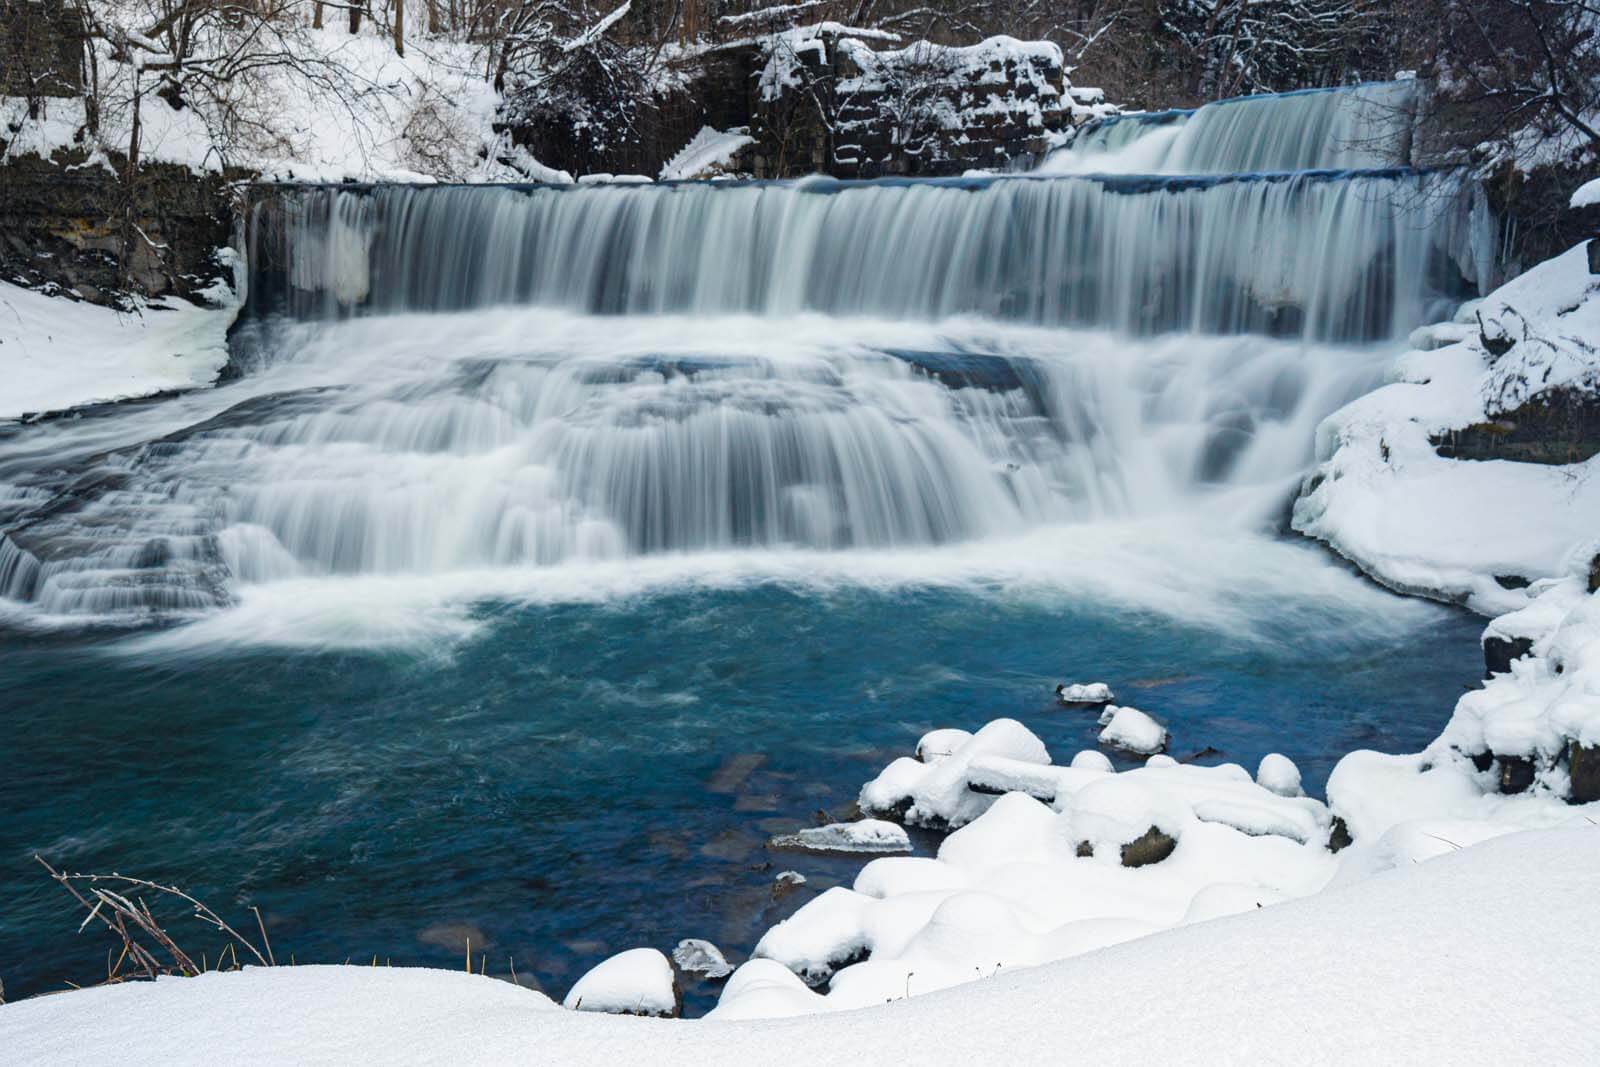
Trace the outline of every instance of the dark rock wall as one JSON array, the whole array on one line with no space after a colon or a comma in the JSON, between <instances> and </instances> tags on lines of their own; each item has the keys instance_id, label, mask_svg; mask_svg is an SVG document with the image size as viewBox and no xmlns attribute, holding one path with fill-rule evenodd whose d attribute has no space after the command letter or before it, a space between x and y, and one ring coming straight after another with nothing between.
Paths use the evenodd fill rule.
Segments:
<instances>
[{"instance_id":1,"label":"dark rock wall","mask_svg":"<svg viewBox=\"0 0 1600 1067\"><path fill-rule=\"evenodd\" d=\"M221 279L231 279L231 269L217 259L217 250L229 244L232 226L231 193L222 175L196 175L183 166L152 164L141 167L131 191L117 174L101 165L82 166L83 160L64 153L52 161L25 154L0 165L0 277L34 287L56 287L93 302L116 307L127 294L189 296ZM130 197L133 203L132 228L126 226Z\"/></svg>"}]
</instances>

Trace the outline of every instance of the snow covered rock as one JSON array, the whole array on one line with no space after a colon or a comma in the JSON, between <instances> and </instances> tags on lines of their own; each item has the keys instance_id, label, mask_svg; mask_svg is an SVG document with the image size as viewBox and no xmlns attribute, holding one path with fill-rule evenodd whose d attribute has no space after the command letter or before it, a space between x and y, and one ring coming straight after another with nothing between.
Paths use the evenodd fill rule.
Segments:
<instances>
[{"instance_id":1,"label":"snow covered rock","mask_svg":"<svg viewBox=\"0 0 1600 1067\"><path fill-rule=\"evenodd\" d=\"M835 886L804 904L794 915L771 928L758 942L752 953L752 962L758 959L773 960L788 968L808 986L819 986L826 982L838 968L863 957L869 949L869 939L861 918L871 899L850 889Z\"/></svg>"},{"instance_id":2,"label":"snow covered rock","mask_svg":"<svg viewBox=\"0 0 1600 1067\"><path fill-rule=\"evenodd\" d=\"M563 1002L563 1007L574 1010L615 1014L674 1017L680 1013L680 1002L671 965L666 956L654 948L635 948L612 956L585 973L570 990Z\"/></svg>"},{"instance_id":3,"label":"snow covered rock","mask_svg":"<svg viewBox=\"0 0 1600 1067\"><path fill-rule=\"evenodd\" d=\"M1259 763L1255 779L1257 784L1283 797L1298 797L1304 795L1299 768L1290 759L1278 753L1268 753Z\"/></svg>"},{"instance_id":4,"label":"snow covered rock","mask_svg":"<svg viewBox=\"0 0 1600 1067\"><path fill-rule=\"evenodd\" d=\"M690 938L680 940L672 954L672 961L681 971L713 980L724 978L732 973L733 969L722 952L715 944L703 939Z\"/></svg>"},{"instance_id":5,"label":"snow covered rock","mask_svg":"<svg viewBox=\"0 0 1600 1067\"><path fill-rule=\"evenodd\" d=\"M944 829L965 825L986 810L994 798L968 790L968 766L978 756L998 756L1029 763L1048 764L1051 758L1041 740L1025 727L1012 719L994 719L943 759L928 765L908 756L896 760L862 789L858 801L862 811L870 815L895 817L909 824Z\"/></svg>"},{"instance_id":6,"label":"snow covered rock","mask_svg":"<svg viewBox=\"0 0 1600 1067\"><path fill-rule=\"evenodd\" d=\"M916 747L916 758L923 763L935 763L949 756L971 739L972 735L965 730L947 728L930 731L921 738Z\"/></svg>"},{"instance_id":7,"label":"snow covered rock","mask_svg":"<svg viewBox=\"0 0 1600 1067\"><path fill-rule=\"evenodd\" d=\"M768 847L775 850L793 850L823 852L862 853L896 853L913 851L906 830L897 824L877 819L864 819L856 822L830 824L825 826L804 828L794 833L775 836L768 842Z\"/></svg>"},{"instance_id":8,"label":"snow covered rock","mask_svg":"<svg viewBox=\"0 0 1600 1067\"><path fill-rule=\"evenodd\" d=\"M1065 705L1101 705L1111 703L1115 698L1110 686L1103 682L1079 683L1057 685L1056 694L1059 702Z\"/></svg>"},{"instance_id":9,"label":"snow covered rock","mask_svg":"<svg viewBox=\"0 0 1600 1067\"><path fill-rule=\"evenodd\" d=\"M1166 859L1176 848L1186 826L1194 818L1181 804L1155 787L1137 780L1131 775L1111 775L1080 790L1072 797L1068 813L1069 836L1075 853L1080 856L1116 855L1124 867L1138 867Z\"/></svg>"},{"instance_id":10,"label":"snow covered rock","mask_svg":"<svg viewBox=\"0 0 1600 1067\"><path fill-rule=\"evenodd\" d=\"M1079 752L1074 756L1070 764L1071 768L1081 770L1098 771L1108 773L1112 772L1114 768L1110 760L1105 754L1094 749L1087 749Z\"/></svg>"},{"instance_id":11,"label":"snow covered rock","mask_svg":"<svg viewBox=\"0 0 1600 1067\"><path fill-rule=\"evenodd\" d=\"M1134 753L1148 755L1162 752L1168 744L1168 733L1162 725L1145 713L1133 707L1118 707L1105 721L1098 740L1103 744Z\"/></svg>"}]
</instances>

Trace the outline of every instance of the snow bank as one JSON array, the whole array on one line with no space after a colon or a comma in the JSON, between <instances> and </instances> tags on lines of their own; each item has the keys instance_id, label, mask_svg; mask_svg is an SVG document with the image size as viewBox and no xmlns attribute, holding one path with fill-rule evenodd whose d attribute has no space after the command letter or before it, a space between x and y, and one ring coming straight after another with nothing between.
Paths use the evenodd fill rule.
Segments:
<instances>
[{"instance_id":1,"label":"snow bank","mask_svg":"<svg viewBox=\"0 0 1600 1067\"><path fill-rule=\"evenodd\" d=\"M87 404L138 397L207 385L215 379L228 360L226 332L238 308L232 293L221 286L213 292L219 306L206 309L176 298L149 302L130 314L0 283L0 420L19 418L27 414L55 412Z\"/></svg>"},{"instance_id":2,"label":"snow bank","mask_svg":"<svg viewBox=\"0 0 1600 1067\"><path fill-rule=\"evenodd\" d=\"M1508 835L1321 894L1261 909L1226 889L1210 895L1218 903L1246 903L1245 914L1194 924L1037 969L1000 974L949 993L920 996L920 975L868 1010L820 1017L781 1018L823 1000L777 963L759 960L738 969L714 1023L629 1018L559 1011L539 993L459 971L321 966L280 967L96 988L0 1006L0 1045L14 1061L74 1067L129 1059L178 1065L212 1063L228 1050L261 1062L455 1064L467 1049L474 1063L634 1063L703 1065L772 1062L897 1062L916 1057L954 1063L1057 1064L1072 1060L1123 1062L1224 1062L1248 1058L1301 1063L1381 1062L1401 1053L1438 1061L1572 1062L1585 1034L1600 1024L1600 959L1585 936L1600 875L1600 830L1589 828ZM734 1004L760 1008L761 1022L740 1021ZM1440 951L1461 942L1470 931L1471 951Z\"/></svg>"},{"instance_id":3,"label":"snow bank","mask_svg":"<svg viewBox=\"0 0 1600 1067\"><path fill-rule=\"evenodd\" d=\"M678 998L671 964L660 951L650 948L636 948L619 953L605 960L584 974L570 990L563 1002L563 1007L573 1010L617 1014L672 1016L678 1015Z\"/></svg>"},{"instance_id":4,"label":"snow bank","mask_svg":"<svg viewBox=\"0 0 1600 1067\"><path fill-rule=\"evenodd\" d=\"M1476 461L1441 458L1429 438L1478 424L1560 388L1600 388L1600 352L1588 339L1600 335L1600 304L1582 245L1538 266L1462 312L1457 323L1418 332L1419 349L1399 358L1394 382L1359 399L1330 417L1318 431L1318 452L1322 461L1294 508L1293 528L1326 542L1379 581L1397 589L1463 602L1486 615L1512 611L1527 605L1527 594L1496 581L1497 576L1534 580L1564 573L1573 547L1600 532L1600 457L1562 467L1500 460Z\"/></svg>"}]
</instances>

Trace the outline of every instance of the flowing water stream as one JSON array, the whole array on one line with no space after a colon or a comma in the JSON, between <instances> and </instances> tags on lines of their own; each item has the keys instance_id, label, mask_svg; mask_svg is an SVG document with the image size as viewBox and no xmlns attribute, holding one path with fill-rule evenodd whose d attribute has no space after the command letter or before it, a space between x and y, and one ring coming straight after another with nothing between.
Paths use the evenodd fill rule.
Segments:
<instances>
[{"instance_id":1,"label":"flowing water stream","mask_svg":"<svg viewBox=\"0 0 1600 1067\"><path fill-rule=\"evenodd\" d=\"M1494 231L1479 201L1451 175L1407 169L1396 87L1219 104L1198 112L1104 123L1031 176L951 181L743 183L649 187L270 187L256 189L245 227L250 296L233 341L242 377L213 390L7 430L0 438L0 748L12 764L0 782L0 975L12 996L94 976L102 946L86 943L27 858L145 873L269 912L298 958L450 963L463 927L557 991L607 951L709 935L736 955L807 894L849 875L851 864L764 854L764 835L845 807L858 785L928 728L1017 715L1064 756L1093 742L1092 720L1049 707L1054 681L1104 679L1171 724L1180 755L1209 745L1245 764L1277 749L1300 761L1313 787L1350 747L1418 748L1476 669L1475 625L1447 610L1390 596L1280 529L1325 415L1377 384L1408 332L1494 282ZM792 865L813 878L802 892L775 901L772 875Z\"/></svg>"}]
</instances>

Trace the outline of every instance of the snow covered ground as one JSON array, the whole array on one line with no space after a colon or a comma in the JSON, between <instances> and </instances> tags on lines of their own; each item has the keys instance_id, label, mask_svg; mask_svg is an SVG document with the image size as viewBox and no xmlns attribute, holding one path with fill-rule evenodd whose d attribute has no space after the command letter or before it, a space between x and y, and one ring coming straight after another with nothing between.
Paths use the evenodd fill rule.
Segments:
<instances>
[{"instance_id":1,"label":"snow covered ground","mask_svg":"<svg viewBox=\"0 0 1600 1067\"><path fill-rule=\"evenodd\" d=\"M248 1062L337 1063L591 1063L708 1064L878 1062L1057 1064L1084 1057L1112 1063L1183 1062L1339 1063L1387 1061L1581 1063L1600 1015L1600 958L1589 939L1594 885L1600 884L1600 830L1590 828L1513 834L1321 894L1249 914L1200 923L1060 963L986 979L962 988L835 1015L736 1023L664 1021L561 1011L540 994L494 979L436 970L321 966L283 967L92 989L0 1006L0 1046L14 1062L55 1064Z\"/></svg>"},{"instance_id":2,"label":"snow covered ground","mask_svg":"<svg viewBox=\"0 0 1600 1067\"><path fill-rule=\"evenodd\" d=\"M1412 339L1417 348L1397 361L1394 383L1366 395L1330 417L1319 431L1318 452L1324 461L1294 510L1295 529L1323 540L1381 582L1401 590L1460 601L1487 615L1513 611L1528 604L1527 591L1504 588L1496 576L1531 580L1557 576L1600 548L1600 456L1561 467L1517 462L1446 459L1438 455L1429 437L1477 424L1563 386L1600 386L1600 356L1592 340L1600 336L1600 297L1581 245L1507 283L1479 304L1465 306L1455 322L1417 330ZM1510 347L1497 356L1485 347L1484 337Z\"/></svg>"},{"instance_id":3,"label":"snow covered ground","mask_svg":"<svg viewBox=\"0 0 1600 1067\"><path fill-rule=\"evenodd\" d=\"M132 314L60 298L0 282L0 421L30 414L56 412L90 403L146 396L166 391L199 387L213 382L228 359L226 333L236 309L231 291L219 287L214 294L221 306L207 309L179 299L151 302Z\"/></svg>"}]
</instances>

